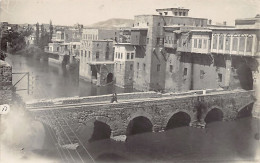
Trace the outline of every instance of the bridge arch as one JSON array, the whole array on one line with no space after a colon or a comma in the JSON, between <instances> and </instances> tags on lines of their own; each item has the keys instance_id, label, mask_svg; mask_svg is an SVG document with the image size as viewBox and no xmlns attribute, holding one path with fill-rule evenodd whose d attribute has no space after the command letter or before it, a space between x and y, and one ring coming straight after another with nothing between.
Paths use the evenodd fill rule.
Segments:
<instances>
[{"instance_id":1,"label":"bridge arch","mask_svg":"<svg viewBox=\"0 0 260 163\"><path fill-rule=\"evenodd\" d=\"M222 121L224 117L224 113L222 108L218 106L212 106L212 108L211 106L205 114L204 117L204 122L206 123L210 123L216 121Z\"/></svg>"},{"instance_id":2,"label":"bridge arch","mask_svg":"<svg viewBox=\"0 0 260 163\"><path fill-rule=\"evenodd\" d=\"M111 126L112 124L109 118L108 117L98 116L96 117L92 117L78 127L78 134L80 134L80 138L82 141L83 142L91 142L104 139L109 139L113 130Z\"/></svg>"},{"instance_id":3,"label":"bridge arch","mask_svg":"<svg viewBox=\"0 0 260 163\"><path fill-rule=\"evenodd\" d=\"M237 118L249 117L252 116L252 112L254 101L251 101L241 107L237 110Z\"/></svg>"},{"instance_id":4,"label":"bridge arch","mask_svg":"<svg viewBox=\"0 0 260 163\"><path fill-rule=\"evenodd\" d=\"M179 127L185 126L189 126L192 119L192 117L189 112L185 111L179 111L177 112L176 112L167 117L166 124L164 127L166 130Z\"/></svg>"},{"instance_id":5,"label":"bridge arch","mask_svg":"<svg viewBox=\"0 0 260 163\"><path fill-rule=\"evenodd\" d=\"M181 112L187 114L190 118L190 122L193 122L194 121L194 117L193 113L188 111L189 110L180 109L178 109L173 112L169 112L167 115L165 120L164 121L163 128L166 129L167 129L167 126L171 118L175 115Z\"/></svg>"},{"instance_id":6,"label":"bridge arch","mask_svg":"<svg viewBox=\"0 0 260 163\"><path fill-rule=\"evenodd\" d=\"M152 120L152 116L150 114L143 112L137 112L133 114L127 119L127 123L126 134L128 136L133 135L146 132L152 132L153 130L154 122Z\"/></svg>"}]
</instances>

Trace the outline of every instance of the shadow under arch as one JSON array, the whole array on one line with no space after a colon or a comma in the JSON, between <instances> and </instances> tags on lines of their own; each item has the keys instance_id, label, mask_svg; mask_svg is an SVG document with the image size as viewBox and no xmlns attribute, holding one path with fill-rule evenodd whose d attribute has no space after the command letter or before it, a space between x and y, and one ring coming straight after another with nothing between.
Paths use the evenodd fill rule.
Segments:
<instances>
[{"instance_id":1,"label":"shadow under arch","mask_svg":"<svg viewBox=\"0 0 260 163\"><path fill-rule=\"evenodd\" d=\"M104 139L110 139L111 133L111 129L109 125L101 121L97 120L95 120L94 123L94 128L91 138L87 141L90 142L91 142Z\"/></svg>"},{"instance_id":2,"label":"shadow under arch","mask_svg":"<svg viewBox=\"0 0 260 163\"><path fill-rule=\"evenodd\" d=\"M223 111L219 108L217 107L213 107L215 108L210 109L207 113L204 119L204 120L206 124L209 123L216 121L222 121L224 116L224 115Z\"/></svg>"},{"instance_id":3,"label":"shadow under arch","mask_svg":"<svg viewBox=\"0 0 260 163\"><path fill-rule=\"evenodd\" d=\"M243 63L238 67L237 71L238 79L239 79L241 88L247 90L252 90L253 88L253 76L251 68L245 63Z\"/></svg>"},{"instance_id":4,"label":"shadow under arch","mask_svg":"<svg viewBox=\"0 0 260 163\"><path fill-rule=\"evenodd\" d=\"M148 132L152 132L153 130L153 125L150 119L144 116L138 116L134 118L128 123L128 125L126 131L126 136L127 136L143 133Z\"/></svg>"},{"instance_id":5,"label":"shadow under arch","mask_svg":"<svg viewBox=\"0 0 260 163\"><path fill-rule=\"evenodd\" d=\"M189 125L191 121L191 117L188 113L181 111L174 113L169 119L167 122L167 124L165 128L165 130L167 130L179 127L185 126L189 126Z\"/></svg>"},{"instance_id":6,"label":"shadow under arch","mask_svg":"<svg viewBox=\"0 0 260 163\"><path fill-rule=\"evenodd\" d=\"M238 110L237 119L247 117L251 117L252 116L252 112L254 104L254 102L251 102L247 104L242 107Z\"/></svg>"},{"instance_id":7,"label":"shadow under arch","mask_svg":"<svg viewBox=\"0 0 260 163\"><path fill-rule=\"evenodd\" d=\"M107 78L107 83L111 83L113 80L113 73L108 73Z\"/></svg>"}]
</instances>

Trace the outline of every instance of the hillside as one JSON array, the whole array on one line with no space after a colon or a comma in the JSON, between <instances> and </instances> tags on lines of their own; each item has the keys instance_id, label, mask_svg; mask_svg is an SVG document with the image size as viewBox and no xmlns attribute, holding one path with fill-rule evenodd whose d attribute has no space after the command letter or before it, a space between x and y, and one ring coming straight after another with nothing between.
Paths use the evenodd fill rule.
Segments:
<instances>
[{"instance_id":1,"label":"hillside","mask_svg":"<svg viewBox=\"0 0 260 163\"><path fill-rule=\"evenodd\" d=\"M134 22L134 20L130 19L124 19L116 18L112 18L114 19L110 19L105 21L98 22L91 25L89 27L105 28L112 28L127 27L132 27L132 26Z\"/></svg>"}]
</instances>

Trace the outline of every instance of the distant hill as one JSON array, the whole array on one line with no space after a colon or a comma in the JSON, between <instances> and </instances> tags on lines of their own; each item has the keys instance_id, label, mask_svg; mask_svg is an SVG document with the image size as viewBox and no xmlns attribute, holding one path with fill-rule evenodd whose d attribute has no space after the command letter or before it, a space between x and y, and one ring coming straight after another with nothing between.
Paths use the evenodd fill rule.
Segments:
<instances>
[{"instance_id":1,"label":"distant hill","mask_svg":"<svg viewBox=\"0 0 260 163\"><path fill-rule=\"evenodd\" d=\"M98 22L87 27L107 28L113 28L128 27L132 27L132 26L134 22L134 20L130 19L124 19L116 18L112 18L114 19L110 19L105 21Z\"/></svg>"}]
</instances>

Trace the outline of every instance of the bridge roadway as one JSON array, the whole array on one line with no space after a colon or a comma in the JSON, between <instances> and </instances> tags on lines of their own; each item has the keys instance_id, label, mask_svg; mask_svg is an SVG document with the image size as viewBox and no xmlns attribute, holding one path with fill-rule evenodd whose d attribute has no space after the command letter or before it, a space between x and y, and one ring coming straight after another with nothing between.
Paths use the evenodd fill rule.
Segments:
<instances>
[{"instance_id":1,"label":"bridge roadway","mask_svg":"<svg viewBox=\"0 0 260 163\"><path fill-rule=\"evenodd\" d=\"M111 130L111 137L134 134L134 127L137 124L146 124L143 130L156 132L166 130L172 122L177 115L182 117L186 124L188 116L188 125L192 126L205 125L209 113L217 113L221 116L221 120L232 120L236 118L242 110L250 110L249 106L252 106L255 101L254 91L236 90L203 90L196 90L183 93L170 93L164 94L153 92L142 92L118 94L117 96L118 102L110 103L112 96L108 95L83 97L64 98L48 100L40 100L26 103L26 107L30 114L38 120L54 129L60 144L68 144L72 142L75 143L79 143L75 135L79 132L79 128L89 123L100 122L108 126ZM70 142L66 135L70 135Z\"/></svg>"}]
</instances>

